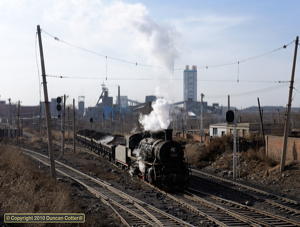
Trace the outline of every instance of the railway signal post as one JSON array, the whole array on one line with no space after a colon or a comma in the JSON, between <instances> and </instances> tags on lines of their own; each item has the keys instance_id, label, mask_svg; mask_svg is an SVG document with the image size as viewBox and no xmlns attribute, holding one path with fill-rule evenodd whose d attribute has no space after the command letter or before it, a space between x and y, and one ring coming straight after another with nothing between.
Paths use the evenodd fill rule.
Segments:
<instances>
[{"instance_id":1,"label":"railway signal post","mask_svg":"<svg viewBox=\"0 0 300 227\"><path fill-rule=\"evenodd\" d=\"M73 151L75 154L76 150L76 145L75 140L76 142L76 137L75 122L75 99L73 99Z\"/></svg>"},{"instance_id":2,"label":"railway signal post","mask_svg":"<svg viewBox=\"0 0 300 227\"><path fill-rule=\"evenodd\" d=\"M236 145L236 110L233 112L232 110L228 110L226 114L226 119L227 123L233 123L234 125L234 131L233 148L233 177L234 181L236 178L236 174L237 176L236 172L237 162Z\"/></svg>"}]
</instances>

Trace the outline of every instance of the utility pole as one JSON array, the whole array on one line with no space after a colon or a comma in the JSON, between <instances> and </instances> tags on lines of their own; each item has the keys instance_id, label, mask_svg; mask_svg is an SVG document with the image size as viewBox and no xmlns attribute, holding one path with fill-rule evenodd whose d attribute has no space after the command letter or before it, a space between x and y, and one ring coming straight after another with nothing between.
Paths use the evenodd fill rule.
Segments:
<instances>
[{"instance_id":1,"label":"utility pole","mask_svg":"<svg viewBox=\"0 0 300 227\"><path fill-rule=\"evenodd\" d=\"M230 95L228 95L228 112L230 109Z\"/></svg>"},{"instance_id":2,"label":"utility pole","mask_svg":"<svg viewBox=\"0 0 300 227\"><path fill-rule=\"evenodd\" d=\"M290 85L289 90L289 95L288 99L287 112L285 122L284 135L283 150L281 159L281 163L280 172L283 172L285 168L286 153L287 143L287 138L289 130L290 114L292 99L293 86L294 82L294 77L296 65L297 54L297 50L299 41L299 37L297 35L295 43L295 48L293 61L293 65L292 69Z\"/></svg>"},{"instance_id":3,"label":"utility pole","mask_svg":"<svg viewBox=\"0 0 300 227\"><path fill-rule=\"evenodd\" d=\"M19 133L20 129L19 125L20 115L20 101L18 101L18 105L17 116L17 145L19 141L19 136L20 134Z\"/></svg>"},{"instance_id":4,"label":"utility pole","mask_svg":"<svg viewBox=\"0 0 300 227\"><path fill-rule=\"evenodd\" d=\"M263 120L263 110L261 110L260 105L259 97L258 99L257 97L258 103L260 116L261 124L261 132L263 136L264 143L265 145L265 137L264 133Z\"/></svg>"},{"instance_id":5,"label":"utility pole","mask_svg":"<svg viewBox=\"0 0 300 227\"><path fill-rule=\"evenodd\" d=\"M66 95L64 95L63 104L63 114L62 125L62 129L61 144L61 151L64 156L64 151L65 135L65 114L66 110L65 112Z\"/></svg>"},{"instance_id":6,"label":"utility pole","mask_svg":"<svg viewBox=\"0 0 300 227\"><path fill-rule=\"evenodd\" d=\"M76 136L75 121L76 123L75 118L75 99L73 99L73 151L75 154L76 148L75 144L76 146L75 140L76 142Z\"/></svg>"},{"instance_id":7,"label":"utility pole","mask_svg":"<svg viewBox=\"0 0 300 227\"><path fill-rule=\"evenodd\" d=\"M204 94L201 93L201 116L200 131L200 135L201 141L200 141L202 144L203 140L203 133L204 135L203 130L203 122L204 118L203 111L203 100Z\"/></svg>"},{"instance_id":8,"label":"utility pole","mask_svg":"<svg viewBox=\"0 0 300 227\"><path fill-rule=\"evenodd\" d=\"M67 110L68 116L68 122L67 120L68 124L67 122L68 126L68 142L69 144L70 132L70 128L69 115L69 107L67 108L68 112Z\"/></svg>"},{"instance_id":9,"label":"utility pole","mask_svg":"<svg viewBox=\"0 0 300 227\"><path fill-rule=\"evenodd\" d=\"M42 45L41 32L39 24L37 27L38 38L39 40L39 45L41 62L42 72L43 83L44 97L45 101L46 119L47 124L48 140L48 146L50 162L50 170L52 178L56 179L55 163L54 158L53 147L52 134L50 118L50 111L49 106L48 95L46 79L46 73L45 69L43 52Z\"/></svg>"},{"instance_id":10,"label":"utility pole","mask_svg":"<svg viewBox=\"0 0 300 227\"><path fill-rule=\"evenodd\" d=\"M11 129L11 100L9 97L9 122L8 133L8 137L11 138L10 127Z\"/></svg>"},{"instance_id":11,"label":"utility pole","mask_svg":"<svg viewBox=\"0 0 300 227\"><path fill-rule=\"evenodd\" d=\"M236 178L236 174L237 176L236 172L237 162L236 144L236 124L237 112L235 109L234 114L234 134L233 149L234 154L233 155L233 177L234 181Z\"/></svg>"}]
</instances>

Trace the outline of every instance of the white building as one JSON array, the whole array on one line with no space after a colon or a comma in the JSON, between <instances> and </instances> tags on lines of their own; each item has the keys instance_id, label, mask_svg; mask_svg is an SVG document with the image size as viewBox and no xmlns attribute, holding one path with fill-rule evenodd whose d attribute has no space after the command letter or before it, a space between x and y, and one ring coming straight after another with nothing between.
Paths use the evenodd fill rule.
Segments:
<instances>
[{"instance_id":1,"label":"white building","mask_svg":"<svg viewBox=\"0 0 300 227\"><path fill-rule=\"evenodd\" d=\"M128 106L128 100L127 96L120 96L120 102L121 106L119 107L126 109ZM118 95L116 98L116 103L118 106Z\"/></svg>"},{"instance_id":2,"label":"white building","mask_svg":"<svg viewBox=\"0 0 300 227\"><path fill-rule=\"evenodd\" d=\"M227 134L227 123L220 123L218 124L212 124L209 126L210 136L217 137L222 137L222 136Z\"/></svg>"},{"instance_id":3,"label":"white building","mask_svg":"<svg viewBox=\"0 0 300 227\"><path fill-rule=\"evenodd\" d=\"M192 66L192 70L190 70L188 65L187 65L183 75L184 83L183 95L184 101L192 100L193 101L197 101L197 68L196 66Z\"/></svg>"}]
</instances>

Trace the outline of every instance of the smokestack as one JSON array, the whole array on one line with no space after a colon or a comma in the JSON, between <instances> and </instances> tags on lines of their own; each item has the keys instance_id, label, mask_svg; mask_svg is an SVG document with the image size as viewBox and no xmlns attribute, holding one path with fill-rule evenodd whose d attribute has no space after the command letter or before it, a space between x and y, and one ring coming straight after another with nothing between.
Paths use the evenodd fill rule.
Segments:
<instances>
[{"instance_id":1,"label":"smokestack","mask_svg":"<svg viewBox=\"0 0 300 227\"><path fill-rule=\"evenodd\" d=\"M120 99L120 86L118 86L118 110L120 111L121 106Z\"/></svg>"},{"instance_id":2,"label":"smokestack","mask_svg":"<svg viewBox=\"0 0 300 227\"><path fill-rule=\"evenodd\" d=\"M166 129L165 132L165 141L172 141L172 133L173 129Z\"/></svg>"}]
</instances>

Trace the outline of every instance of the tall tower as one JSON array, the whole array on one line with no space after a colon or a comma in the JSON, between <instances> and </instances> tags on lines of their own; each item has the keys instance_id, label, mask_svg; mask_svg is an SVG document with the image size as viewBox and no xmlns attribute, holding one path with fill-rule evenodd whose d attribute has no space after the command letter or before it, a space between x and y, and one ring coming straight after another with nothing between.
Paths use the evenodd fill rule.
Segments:
<instances>
[{"instance_id":1,"label":"tall tower","mask_svg":"<svg viewBox=\"0 0 300 227\"><path fill-rule=\"evenodd\" d=\"M78 114L79 116L83 116L84 115L85 107L84 108L85 104L85 96L79 96L78 99Z\"/></svg>"},{"instance_id":2,"label":"tall tower","mask_svg":"<svg viewBox=\"0 0 300 227\"><path fill-rule=\"evenodd\" d=\"M190 70L188 65L187 64L186 68L183 73L184 84L183 91L183 96L184 100L182 101L186 101L190 100L193 101L197 101L197 66L192 66L192 69Z\"/></svg>"}]
</instances>

